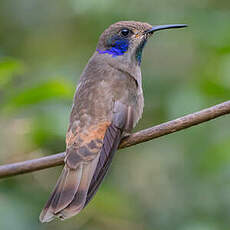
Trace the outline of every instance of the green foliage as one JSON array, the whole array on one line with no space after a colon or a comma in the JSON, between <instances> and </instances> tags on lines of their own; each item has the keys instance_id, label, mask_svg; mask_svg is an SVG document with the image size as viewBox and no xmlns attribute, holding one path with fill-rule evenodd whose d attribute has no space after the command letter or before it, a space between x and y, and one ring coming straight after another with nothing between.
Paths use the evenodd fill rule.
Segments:
<instances>
[{"instance_id":1,"label":"green foliage","mask_svg":"<svg viewBox=\"0 0 230 230\"><path fill-rule=\"evenodd\" d=\"M38 104L39 103L52 99L70 99L73 94L73 91L71 86L70 83L60 79L55 79L57 80L51 80L37 84L34 87L33 85L26 88L20 89L19 88L18 92L13 92L9 99L7 100L6 104L6 110L14 110L19 108L23 108L24 109L29 106Z\"/></svg>"},{"instance_id":2,"label":"green foliage","mask_svg":"<svg viewBox=\"0 0 230 230\"><path fill-rule=\"evenodd\" d=\"M25 67L22 61L5 57L7 58L0 58L0 90L2 89L11 83L14 76L21 74L23 74L25 70Z\"/></svg>"}]
</instances>

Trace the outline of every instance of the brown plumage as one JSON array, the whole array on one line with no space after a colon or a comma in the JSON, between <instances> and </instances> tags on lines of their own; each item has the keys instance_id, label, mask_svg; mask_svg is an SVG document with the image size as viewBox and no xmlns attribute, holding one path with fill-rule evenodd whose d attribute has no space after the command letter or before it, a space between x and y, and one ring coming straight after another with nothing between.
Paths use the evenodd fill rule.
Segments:
<instances>
[{"instance_id":1,"label":"brown plumage","mask_svg":"<svg viewBox=\"0 0 230 230\"><path fill-rule=\"evenodd\" d=\"M121 139L125 132L130 132L140 118L143 110L143 98L140 67L141 53L145 43L153 32L151 24L129 21L115 23L103 32L100 38L95 52L89 61L83 72L75 94L68 131L66 137L66 149L65 166L53 191L40 216L41 222L49 222L55 217L65 219L77 214L84 208L91 199L97 190L109 167L114 154L117 149Z\"/></svg>"}]
</instances>

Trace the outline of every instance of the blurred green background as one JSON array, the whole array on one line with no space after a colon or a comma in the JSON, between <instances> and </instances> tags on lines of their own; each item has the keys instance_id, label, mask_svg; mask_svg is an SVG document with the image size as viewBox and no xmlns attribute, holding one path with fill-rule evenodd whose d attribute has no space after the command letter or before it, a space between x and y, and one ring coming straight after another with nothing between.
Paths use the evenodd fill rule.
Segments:
<instances>
[{"instance_id":1,"label":"blurred green background","mask_svg":"<svg viewBox=\"0 0 230 230\"><path fill-rule=\"evenodd\" d=\"M143 54L142 69L145 106L143 117L135 130L140 130L230 99L230 2L226 0L219 1L211 0L154 0L131 1L111 0L52 0L48 1L36 0L0 0L0 164L35 158L64 151L65 147L65 137L74 91L82 70L95 49L99 35L112 23L122 20L134 20L145 21L153 24L186 23L190 26L186 29L158 32L148 43ZM56 221L49 224L39 224L38 217L62 168L58 167L6 179L0 181L0 229L35 230L82 229L87 230L121 229L134 230L227 230L230 226L230 116L226 116L199 126L119 151L116 155L108 175L94 199L81 214L64 222Z\"/></svg>"}]
</instances>

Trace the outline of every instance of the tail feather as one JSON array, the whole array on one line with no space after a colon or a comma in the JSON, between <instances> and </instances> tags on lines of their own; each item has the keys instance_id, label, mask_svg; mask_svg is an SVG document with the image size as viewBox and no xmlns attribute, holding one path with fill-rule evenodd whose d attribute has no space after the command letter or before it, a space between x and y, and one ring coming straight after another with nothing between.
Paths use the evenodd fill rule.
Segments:
<instances>
[{"instance_id":1,"label":"tail feather","mask_svg":"<svg viewBox=\"0 0 230 230\"><path fill-rule=\"evenodd\" d=\"M49 199L45 205L41 213L39 218L41 222L48 222L54 219L54 214L53 216L54 210L53 206L55 206L55 200L57 200L57 196L58 192L62 186L60 185L62 185L67 173L65 169L64 168L61 174L53 191Z\"/></svg>"},{"instance_id":2,"label":"tail feather","mask_svg":"<svg viewBox=\"0 0 230 230\"><path fill-rule=\"evenodd\" d=\"M40 215L40 221L43 222L48 222L55 218L56 214L57 213L69 205L73 199L78 189L79 184L80 184L82 173L82 164L75 170L73 170L66 167L65 166L63 170L56 185L54 190L51 195L50 198L43 209Z\"/></svg>"},{"instance_id":3,"label":"tail feather","mask_svg":"<svg viewBox=\"0 0 230 230\"><path fill-rule=\"evenodd\" d=\"M74 198L68 206L58 213L56 214L60 217L58 218L64 219L69 218L79 213L84 207L86 201L88 190L98 162L99 158L99 153L98 155L90 164L86 164L83 166L83 170L80 184Z\"/></svg>"},{"instance_id":4,"label":"tail feather","mask_svg":"<svg viewBox=\"0 0 230 230\"><path fill-rule=\"evenodd\" d=\"M66 207L71 203L77 191L81 180L83 164L80 164L77 170L68 169L68 173L65 179L65 183L62 186L63 189L61 190L59 198L55 208L55 213L57 213L59 212Z\"/></svg>"}]
</instances>

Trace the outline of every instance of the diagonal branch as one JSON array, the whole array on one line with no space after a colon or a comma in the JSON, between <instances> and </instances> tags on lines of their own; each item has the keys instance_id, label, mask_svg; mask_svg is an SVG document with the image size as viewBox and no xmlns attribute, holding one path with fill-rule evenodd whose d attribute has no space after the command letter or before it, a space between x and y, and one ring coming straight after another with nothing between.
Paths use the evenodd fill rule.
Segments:
<instances>
[{"instance_id":1,"label":"diagonal branch","mask_svg":"<svg viewBox=\"0 0 230 230\"><path fill-rule=\"evenodd\" d=\"M216 118L230 113L230 100L225 102L200 111L195 113L190 114L174 120L143 130L130 135L122 139L119 148L123 148L138 144L144 142L175 132L182 130L187 128ZM2 178L16 175L35 171L64 164L64 158L65 152L49 156L22 162L14 163L0 166L0 178Z\"/></svg>"}]
</instances>

